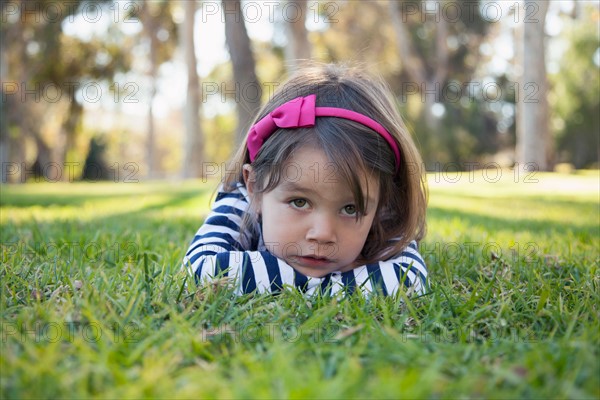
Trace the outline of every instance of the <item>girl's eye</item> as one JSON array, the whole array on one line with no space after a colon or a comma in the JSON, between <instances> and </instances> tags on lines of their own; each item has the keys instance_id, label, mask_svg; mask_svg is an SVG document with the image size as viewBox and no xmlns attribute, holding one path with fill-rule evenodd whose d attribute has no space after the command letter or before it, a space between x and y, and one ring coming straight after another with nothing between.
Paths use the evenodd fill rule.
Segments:
<instances>
[{"instance_id":1,"label":"girl's eye","mask_svg":"<svg viewBox=\"0 0 600 400\"><path fill-rule=\"evenodd\" d=\"M343 214L351 216L355 216L357 212L356 207L355 205L347 205L342 208Z\"/></svg>"},{"instance_id":2,"label":"girl's eye","mask_svg":"<svg viewBox=\"0 0 600 400\"><path fill-rule=\"evenodd\" d=\"M301 209L306 207L307 205L307 201L304 199L295 199L290 202L295 208L297 208Z\"/></svg>"}]
</instances>

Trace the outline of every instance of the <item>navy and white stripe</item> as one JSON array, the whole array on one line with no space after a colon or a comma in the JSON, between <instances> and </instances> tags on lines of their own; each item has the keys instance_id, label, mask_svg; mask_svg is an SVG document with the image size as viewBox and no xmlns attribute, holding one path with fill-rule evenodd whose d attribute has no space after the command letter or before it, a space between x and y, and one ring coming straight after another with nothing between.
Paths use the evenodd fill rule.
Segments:
<instances>
[{"instance_id":1,"label":"navy and white stripe","mask_svg":"<svg viewBox=\"0 0 600 400\"><path fill-rule=\"evenodd\" d=\"M277 258L267 251L263 244L262 238L253 241L260 244L254 249L245 248L240 241L240 226L244 215L249 207L248 196L244 186L240 184L234 192L224 192L220 190L210 213L195 235L185 256L183 267L193 274L198 282L207 282L217 277L226 276L234 279L237 294L257 292L278 293L287 286L295 287L309 295L321 292L333 294L361 291L365 294L379 292L385 295L395 295L400 287L411 288L419 295L427 291L427 269L414 241L403 252L388 260L358 267L350 271L339 273L335 272L321 278L308 277L296 271L284 261Z\"/></svg>"}]
</instances>

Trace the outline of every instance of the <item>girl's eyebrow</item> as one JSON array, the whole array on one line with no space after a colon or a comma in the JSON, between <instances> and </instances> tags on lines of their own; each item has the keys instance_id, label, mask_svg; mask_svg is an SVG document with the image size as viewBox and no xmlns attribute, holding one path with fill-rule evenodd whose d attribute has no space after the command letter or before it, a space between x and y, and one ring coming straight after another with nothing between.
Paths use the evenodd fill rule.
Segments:
<instances>
[{"instance_id":1,"label":"girl's eyebrow","mask_svg":"<svg viewBox=\"0 0 600 400\"><path fill-rule=\"evenodd\" d=\"M314 192L316 191L311 188L305 187L301 185L300 186L297 182L289 181L284 181L286 182L282 182L280 186L281 186L283 190L290 191L296 191L303 192L316 193Z\"/></svg>"}]
</instances>

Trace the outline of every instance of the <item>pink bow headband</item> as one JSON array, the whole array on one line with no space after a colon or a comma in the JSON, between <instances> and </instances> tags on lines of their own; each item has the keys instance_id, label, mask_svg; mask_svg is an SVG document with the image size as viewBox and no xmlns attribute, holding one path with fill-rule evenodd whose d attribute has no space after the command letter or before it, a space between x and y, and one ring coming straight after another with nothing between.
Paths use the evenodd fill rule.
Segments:
<instances>
[{"instance_id":1,"label":"pink bow headband","mask_svg":"<svg viewBox=\"0 0 600 400\"><path fill-rule=\"evenodd\" d=\"M395 161L396 171L399 171L400 161L400 151L396 142L388 131L380 124L374 120L362 114L347 109L331 107L316 107L316 96L315 94L304 97L299 97L289 101L278 107L266 116L257 122L250 130L247 141L247 145L251 163L255 159L258 152L265 141L279 128L293 128L310 127L314 126L316 117L333 117L342 118L354 121L374 130L383 137L390 146L395 155Z\"/></svg>"}]
</instances>

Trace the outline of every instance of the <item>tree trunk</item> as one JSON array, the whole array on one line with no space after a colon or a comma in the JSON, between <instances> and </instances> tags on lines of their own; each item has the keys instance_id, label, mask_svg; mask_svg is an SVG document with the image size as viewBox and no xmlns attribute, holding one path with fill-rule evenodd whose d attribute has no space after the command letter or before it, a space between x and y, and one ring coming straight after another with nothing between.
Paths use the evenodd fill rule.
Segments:
<instances>
[{"instance_id":1,"label":"tree trunk","mask_svg":"<svg viewBox=\"0 0 600 400\"><path fill-rule=\"evenodd\" d=\"M62 127L62 140L65 141L54 148L58 149L59 156L57 157L60 165L66 165L66 162L71 161L72 153L75 149L76 145L77 132L80 128L83 112L84 112L83 105L76 100L74 91L71 96L69 94L69 104L68 116ZM45 151L43 148L38 148L38 152ZM37 135L37 132L32 132L32 135Z\"/></svg>"},{"instance_id":2,"label":"tree trunk","mask_svg":"<svg viewBox=\"0 0 600 400\"><path fill-rule=\"evenodd\" d=\"M37 133L33 136L37 149L37 154L34 166L40 167L39 175L44 180L52 182L59 180L67 181L71 178L70 173L70 169L67 168L65 163L61 165L58 169L60 176L52 175L57 173L56 168L52 168L52 150Z\"/></svg>"},{"instance_id":3,"label":"tree trunk","mask_svg":"<svg viewBox=\"0 0 600 400\"><path fill-rule=\"evenodd\" d=\"M396 43L399 55L402 62L402 67L407 73L411 80L419 86L427 80L426 77L425 67L422 60L418 56L412 45L410 36L405 27L401 17L402 13L399 9L397 2L393 1L389 1L389 10L396 36Z\"/></svg>"},{"instance_id":4,"label":"tree trunk","mask_svg":"<svg viewBox=\"0 0 600 400\"><path fill-rule=\"evenodd\" d=\"M305 23L307 14L307 0L291 0L288 2L294 4L294 7L289 7L297 11L299 15L293 16L289 16L289 18L286 22L286 27L288 42L288 44L285 49L285 55L288 69L296 69L303 60L309 60L311 57L311 48Z\"/></svg>"},{"instance_id":5,"label":"tree trunk","mask_svg":"<svg viewBox=\"0 0 600 400\"><path fill-rule=\"evenodd\" d=\"M547 97L548 84L546 75L544 37L544 31L545 19L548 8L548 1L525 0L525 9L532 9L539 10L531 20L525 21L520 28L521 32L521 38L518 48L518 54L523 70L519 84L519 95L517 99L517 144L516 148L517 160L520 168L546 171L552 169L552 159L553 149L549 127L549 111Z\"/></svg>"},{"instance_id":6,"label":"tree trunk","mask_svg":"<svg viewBox=\"0 0 600 400\"><path fill-rule=\"evenodd\" d=\"M204 155L203 134L201 129L199 113L201 104L200 101L200 94L199 79L197 71L197 61L195 53L194 36L194 31L196 7L196 1L182 0L185 13L185 17L183 25L183 33L181 37L185 51L185 55L188 79L187 84L187 96L185 108L185 121L184 160L182 170L182 174L183 178L202 177L202 164L204 160Z\"/></svg>"},{"instance_id":7,"label":"tree trunk","mask_svg":"<svg viewBox=\"0 0 600 400\"><path fill-rule=\"evenodd\" d=\"M25 137L29 135L29 124L27 124L27 109L28 103L21 100L20 89L22 84L29 81L29 63L26 51L26 42L24 38L25 22L20 18L18 22L3 26L1 59L2 63L1 78L3 83L13 79L17 86L16 93L8 94L2 100L2 121L0 137L0 154L2 165L2 182L25 183L23 169L27 169L25 149ZM25 1L21 0L20 7L25 7ZM12 135L9 130L12 127L16 128ZM4 3L1 9L4 13Z\"/></svg>"},{"instance_id":8,"label":"tree trunk","mask_svg":"<svg viewBox=\"0 0 600 400\"><path fill-rule=\"evenodd\" d=\"M0 183L8 183L8 175L10 162L9 161L9 143L8 128L8 124L5 117L3 116L0 121L0 171ZM0 89L0 95L4 96L4 94ZM3 103L2 107L4 108L7 106Z\"/></svg>"},{"instance_id":9,"label":"tree trunk","mask_svg":"<svg viewBox=\"0 0 600 400\"><path fill-rule=\"evenodd\" d=\"M151 81L152 81L150 90L151 92L149 100L147 119L147 132L146 155L148 170L147 172L149 180L155 178L156 174L155 145L155 134L153 110L153 101L155 97L156 91L156 79L155 72L153 71L151 73ZM153 67L152 70L155 70Z\"/></svg>"},{"instance_id":10,"label":"tree trunk","mask_svg":"<svg viewBox=\"0 0 600 400\"><path fill-rule=\"evenodd\" d=\"M153 103L157 90L158 60L158 49L159 45L157 34L159 28L157 18L153 16L151 10L152 2L143 2L140 18L141 17L144 33L150 45L149 60L149 69L148 74L150 78L150 92L147 117L146 159L147 161L147 175L149 179L155 178L157 170L156 166L155 143L155 128L153 110Z\"/></svg>"},{"instance_id":11,"label":"tree trunk","mask_svg":"<svg viewBox=\"0 0 600 400\"><path fill-rule=\"evenodd\" d=\"M222 4L225 17L225 36L233 68L237 108L238 122L236 132L236 144L240 144L245 136L248 129L260 106L262 90L258 81L255 71L255 61L252 53L250 40L245 25L242 13L241 5L239 0L222 0Z\"/></svg>"},{"instance_id":12,"label":"tree trunk","mask_svg":"<svg viewBox=\"0 0 600 400\"><path fill-rule=\"evenodd\" d=\"M9 178L9 171L12 176L16 170L16 165L10 163L9 155L10 153L10 143L8 113L10 107L8 103L9 99L2 88L0 88L0 103L2 115L0 119L0 183L7 183ZM11 41L15 42L14 34L15 28L18 24L7 24L3 27L5 30L0 38L1 47L5 50L0 52L0 82L8 82L8 46Z\"/></svg>"}]
</instances>

